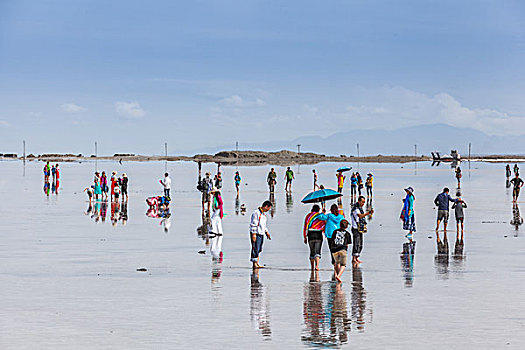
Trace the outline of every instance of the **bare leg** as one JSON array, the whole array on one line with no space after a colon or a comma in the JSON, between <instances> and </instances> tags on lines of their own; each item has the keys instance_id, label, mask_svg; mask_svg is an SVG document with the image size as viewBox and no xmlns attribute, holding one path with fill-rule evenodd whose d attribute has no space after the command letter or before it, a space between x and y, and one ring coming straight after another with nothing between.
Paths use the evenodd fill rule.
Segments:
<instances>
[{"instance_id":1,"label":"bare leg","mask_svg":"<svg viewBox=\"0 0 525 350\"><path fill-rule=\"evenodd\" d=\"M445 222L444 223L444 232L448 231L447 230L447 224L449 223Z\"/></svg>"},{"instance_id":2,"label":"bare leg","mask_svg":"<svg viewBox=\"0 0 525 350\"><path fill-rule=\"evenodd\" d=\"M311 269L313 272L315 269L315 259L310 259Z\"/></svg>"},{"instance_id":3,"label":"bare leg","mask_svg":"<svg viewBox=\"0 0 525 350\"><path fill-rule=\"evenodd\" d=\"M320 259L321 258L317 257L315 259L315 270L318 271L319 271L319 263Z\"/></svg>"},{"instance_id":4,"label":"bare leg","mask_svg":"<svg viewBox=\"0 0 525 350\"><path fill-rule=\"evenodd\" d=\"M439 229L440 224L440 220L437 220L437 225L435 230L438 231Z\"/></svg>"}]
</instances>

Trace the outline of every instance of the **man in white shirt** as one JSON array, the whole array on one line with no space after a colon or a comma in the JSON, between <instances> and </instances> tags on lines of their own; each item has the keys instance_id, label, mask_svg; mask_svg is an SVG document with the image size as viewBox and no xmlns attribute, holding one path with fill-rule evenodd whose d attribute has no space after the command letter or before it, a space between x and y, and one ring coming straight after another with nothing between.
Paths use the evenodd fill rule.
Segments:
<instances>
[{"instance_id":1,"label":"man in white shirt","mask_svg":"<svg viewBox=\"0 0 525 350\"><path fill-rule=\"evenodd\" d=\"M164 196L169 197L170 197L171 181L170 176L169 178L168 173L165 173L165 177L164 180L160 180L160 183L163 185L164 189Z\"/></svg>"},{"instance_id":2,"label":"man in white shirt","mask_svg":"<svg viewBox=\"0 0 525 350\"><path fill-rule=\"evenodd\" d=\"M264 240L264 234L270 240L272 240L267 228L267 218L266 214L271 208L273 204L269 201L265 201L262 206L258 208L252 213L250 223L251 250L251 260L254 269L264 267L259 264L259 256L262 251L262 248Z\"/></svg>"},{"instance_id":3,"label":"man in white shirt","mask_svg":"<svg viewBox=\"0 0 525 350\"><path fill-rule=\"evenodd\" d=\"M362 262L359 258L363 247L363 235L366 222L365 218L369 215L373 215L374 211L372 207L368 212L364 212L363 207L366 200L364 196L359 196L357 202L352 206L351 213L351 223L352 227L351 229L353 238L352 261L353 265L357 266Z\"/></svg>"}]
</instances>

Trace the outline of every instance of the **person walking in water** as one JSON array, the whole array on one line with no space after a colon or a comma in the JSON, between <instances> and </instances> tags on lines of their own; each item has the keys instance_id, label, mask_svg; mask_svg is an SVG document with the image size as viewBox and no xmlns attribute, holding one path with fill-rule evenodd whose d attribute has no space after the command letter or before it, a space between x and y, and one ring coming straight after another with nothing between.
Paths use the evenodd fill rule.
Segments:
<instances>
[{"instance_id":1,"label":"person walking in water","mask_svg":"<svg viewBox=\"0 0 525 350\"><path fill-rule=\"evenodd\" d=\"M454 209L455 216L456 222L457 234L459 234L460 227L461 225L461 232L463 236L464 226L464 208L467 208L467 204L459 197L461 192L457 192L456 195L460 201L457 202L452 205L452 209Z\"/></svg>"},{"instance_id":2,"label":"person walking in water","mask_svg":"<svg viewBox=\"0 0 525 350\"><path fill-rule=\"evenodd\" d=\"M318 189L319 189L319 187L317 183L318 181L318 175L315 169L312 170L313 176L313 189L314 191Z\"/></svg>"},{"instance_id":3,"label":"person walking in water","mask_svg":"<svg viewBox=\"0 0 525 350\"><path fill-rule=\"evenodd\" d=\"M240 187L241 181L241 177L238 170L237 172L236 170L234 178L235 185L237 196L239 196Z\"/></svg>"},{"instance_id":4,"label":"person walking in water","mask_svg":"<svg viewBox=\"0 0 525 350\"><path fill-rule=\"evenodd\" d=\"M362 262L359 258L363 247L363 234L367 231L366 226L366 216L374 214L374 209L372 208L368 211L364 213L363 207L365 204L366 200L364 196L359 196L357 201L352 207L351 211L351 215L353 243L352 255L353 259L352 261L354 266L356 266Z\"/></svg>"},{"instance_id":5,"label":"person walking in water","mask_svg":"<svg viewBox=\"0 0 525 350\"><path fill-rule=\"evenodd\" d=\"M272 240L268 230L267 225L267 218L266 213L270 210L272 206L271 202L267 200L263 202L263 204L252 213L250 221L251 254L251 259L252 265L254 269L260 268L264 267L259 264L259 257L263 247L264 240L264 236L266 236L268 240Z\"/></svg>"},{"instance_id":6,"label":"person walking in water","mask_svg":"<svg viewBox=\"0 0 525 350\"><path fill-rule=\"evenodd\" d=\"M311 212L307 214L304 221L303 232L304 243L309 245L310 251L310 255L311 271L319 271L319 263L321 256L321 251L323 240L323 232L325 228L325 221L319 218L324 216L320 212L320 206L315 203L312 208Z\"/></svg>"},{"instance_id":7,"label":"person walking in water","mask_svg":"<svg viewBox=\"0 0 525 350\"><path fill-rule=\"evenodd\" d=\"M346 229L348 228L349 224L347 220L343 219L340 223L340 228L334 231L332 235L331 244L330 250L334 260L334 276L338 283L343 283L341 278L346 266L347 262L347 253L348 245L352 243L352 239L350 233Z\"/></svg>"},{"instance_id":8,"label":"person walking in water","mask_svg":"<svg viewBox=\"0 0 525 350\"><path fill-rule=\"evenodd\" d=\"M524 181L519 177L519 173L515 173L515 177L510 181L513 186L513 202L516 203L518 199L520 192L521 187L524 185Z\"/></svg>"},{"instance_id":9,"label":"person walking in water","mask_svg":"<svg viewBox=\"0 0 525 350\"><path fill-rule=\"evenodd\" d=\"M373 194L372 195L373 183L373 175L372 173L368 173L365 182L365 184L367 195L368 198L371 199Z\"/></svg>"},{"instance_id":10,"label":"person walking in water","mask_svg":"<svg viewBox=\"0 0 525 350\"><path fill-rule=\"evenodd\" d=\"M442 220L444 224L444 231L446 231L449 217L449 202L457 203L459 199L453 199L449 194L449 189L445 187L443 190L443 192L437 195L434 201L434 203L438 208L436 231L438 231Z\"/></svg>"},{"instance_id":11,"label":"person walking in water","mask_svg":"<svg viewBox=\"0 0 525 350\"><path fill-rule=\"evenodd\" d=\"M357 183L358 195L361 196L362 194L361 192L363 188L363 183L362 178L359 172L356 172Z\"/></svg>"},{"instance_id":12,"label":"person walking in water","mask_svg":"<svg viewBox=\"0 0 525 350\"><path fill-rule=\"evenodd\" d=\"M519 168L517 164L518 163L515 163L514 167L513 171L514 169L514 174L519 176Z\"/></svg>"},{"instance_id":13,"label":"person walking in water","mask_svg":"<svg viewBox=\"0 0 525 350\"><path fill-rule=\"evenodd\" d=\"M171 184L171 180L168 173L167 172L163 175L165 176L163 180L159 180L164 189L164 196L171 198L170 196Z\"/></svg>"},{"instance_id":14,"label":"person walking in water","mask_svg":"<svg viewBox=\"0 0 525 350\"><path fill-rule=\"evenodd\" d=\"M212 258L216 260L222 258L223 255L222 250L223 230L222 225L222 220L224 215L223 210L223 202L219 188L213 187L210 192L212 196L212 207L213 213L210 219L210 224L209 237L211 241L210 252L212 254Z\"/></svg>"},{"instance_id":15,"label":"person walking in water","mask_svg":"<svg viewBox=\"0 0 525 350\"><path fill-rule=\"evenodd\" d=\"M357 193L357 187L358 181L357 177L355 173L352 173L350 180L351 184L351 200L352 204L356 199Z\"/></svg>"},{"instance_id":16,"label":"person walking in water","mask_svg":"<svg viewBox=\"0 0 525 350\"><path fill-rule=\"evenodd\" d=\"M403 208L401 213L401 217L400 217L403 222L403 229L409 231L406 237L410 238L413 233L416 232L414 205L415 198L414 194L414 190L411 186L404 189L406 193L406 197L403 201Z\"/></svg>"},{"instance_id":17,"label":"person walking in water","mask_svg":"<svg viewBox=\"0 0 525 350\"><path fill-rule=\"evenodd\" d=\"M346 177L346 176L343 175L343 172L339 171L336 174L338 186L338 192L341 193L342 193L344 185L344 181Z\"/></svg>"},{"instance_id":18,"label":"person walking in water","mask_svg":"<svg viewBox=\"0 0 525 350\"><path fill-rule=\"evenodd\" d=\"M292 190L292 181L295 179L294 174L290 167L288 167L285 173L285 178L286 182L285 189L286 192L291 192Z\"/></svg>"},{"instance_id":19,"label":"person walking in water","mask_svg":"<svg viewBox=\"0 0 525 350\"><path fill-rule=\"evenodd\" d=\"M44 166L43 170L44 176L44 182L47 183L49 182L49 177L51 172L51 168L48 160Z\"/></svg>"},{"instance_id":20,"label":"person walking in water","mask_svg":"<svg viewBox=\"0 0 525 350\"><path fill-rule=\"evenodd\" d=\"M105 171L102 171L102 173L100 179L100 184L102 192L102 200L107 200L108 198L108 192L109 190L107 177Z\"/></svg>"},{"instance_id":21,"label":"person walking in water","mask_svg":"<svg viewBox=\"0 0 525 350\"><path fill-rule=\"evenodd\" d=\"M121 191L122 197L122 202L127 202L128 200L128 186L129 180L125 172L124 174L123 172L122 177L120 180Z\"/></svg>"},{"instance_id":22,"label":"person walking in water","mask_svg":"<svg viewBox=\"0 0 525 350\"><path fill-rule=\"evenodd\" d=\"M277 175L273 167L270 171L268 174L267 178L267 182L269 187L269 191L270 193L274 193L275 185L277 184L276 177L277 179Z\"/></svg>"},{"instance_id":23,"label":"person walking in water","mask_svg":"<svg viewBox=\"0 0 525 350\"><path fill-rule=\"evenodd\" d=\"M511 169L509 164L507 164L506 167L506 187L509 188L510 186L510 178L512 174Z\"/></svg>"},{"instance_id":24,"label":"person walking in water","mask_svg":"<svg viewBox=\"0 0 525 350\"><path fill-rule=\"evenodd\" d=\"M462 187L461 186L461 182L462 172L460 167L458 166L455 171L455 175L457 180L458 188Z\"/></svg>"}]
</instances>

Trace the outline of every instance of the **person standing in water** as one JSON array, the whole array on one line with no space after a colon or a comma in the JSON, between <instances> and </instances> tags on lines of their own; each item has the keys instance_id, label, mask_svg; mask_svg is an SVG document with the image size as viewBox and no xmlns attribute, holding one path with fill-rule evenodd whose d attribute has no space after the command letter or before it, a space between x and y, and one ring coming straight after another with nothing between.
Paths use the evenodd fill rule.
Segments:
<instances>
[{"instance_id":1,"label":"person standing in water","mask_svg":"<svg viewBox=\"0 0 525 350\"><path fill-rule=\"evenodd\" d=\"M373 175L372 173L368 173L365 182L366 189L367 195L368 198L371 199L373 194L372 195L373 183Z\"/></svg>"},{"instance_id":2,"label":"person standing in water","mask_svg":"<svg viewBox=\"0 0 525 350\"><path fill-rule=\"evenodd\" d=\"M352 173L350 180L351 182L351 201L352 203L355 201L357 194L357 187L358 181L357 177L355 173Z\"/></svg>"},{"instance_id":3,"label":"person standing in water","mask_svg":"<svg viewBox=\"0 0 525 350\"><path fill-rule=\"evenodd\" d=\"M120 182L122 197L122 202L127 202L128 200L128 183L129 181L127 176L126 173L123 173L122 176L121 180L120 178Z\"/></svg>"},{"instance_id":4,"label":"person standing in water","mask_svg":"<svg viewBox=\"0 0 525 350\"><path fill-rule=\"evenodd\" d=\"M358 191L358 195L361 196L362 194L361 192L363 188L363 183L362 178L359 172L356 172L357 184Z\"/></svg>"},{"instance_id":5,"label":"person standing in water","mask_svg":"<svg viewBox=\"0 0 525 350\"><path fill-rule=\"evenodd\" d=\"M223 257L222 249L223 231L222 224L222 220L224 216L223 209L223 202L219 188L213 187L210 192L212 196L212 205L211 205L213 213L210 219L210 226L209 237L211 241L210 250L213 259L217 260Z\"/></svg>"},{"instance_id":6,"label":"person standing in water","mask_svg":"<svg viewBox=\"0 0 525 350\"><path fill-rule=\"evenodd\" d=\"M343 192L344 181L346 177L346 176L343 175L343 172L339 171L336 174L338 186L338 192L341 193Z\"/></svg>"},{"instance_id":7,"label":"person standing in water","mask_svg":"<svg viewBox=\"0 0 525 350\"><path fill-rule=\"evenodd\" d=\"M108 198L108 192L109 190L107 177L105 171L102 171L102 173L100 179L100 185L102 192L101 200L107 200Z\"/></svg>"},{"instance_id":8,"label":"person standing in water","mask_svg":"<svg viewBox=\"0 0 525 350\"><path fill-rule=\"evenodd\" d=\"M47 183L49 182L49 177L51 172L51 168L48 160L44 166L43 170L44 176L44 182Z\"/></svg>"},{"instance_id":9,"label":"person standing in water","mask_svg":"<svg viewBox=\"0 0 525 350\"><path fill-rule=\"evenodd\" d=\"M319 187L317 183L318 181L318 177L317 173L315 169L312 170L313 176L313 189L314 191L318 189Z\"/></svg>"},{"instance_id":10,"label":"person standing in water","mask_svg":"<svg viewBox=\"0 0 525 350\"><path fill-rule=\"evenodd\" d=\"M218 172L215 176L214 183L216 188L220 190L222 187L222 176L220 171L218 171Z\"/></svg>"},{"instance_id":11,"label":"person standing in water","mask_svg":"<svg viewBox=\"0 0 525 350\"><path fill-rule=\"evenodd\" d=\"M438 208L437 222L436 229L436 233L439 229L440 223L443 219L444 227L444 231L446 231L449 217L449 202L457 203L459 199L453 199L449 194L449 189L445 187L442 193L438 194L434 201L434 203Z\"/></svg>"},{"instance_id":12,"label":"person standing in water","mask_svg":"<svg viewBox=\"0 0 525 350\"><path fill-rule=\"evenodd\" d=\"M455 216L456 222L457 234L459 234L460 227L461 225L461 232L463 236L464 226L464 208L467 208L467 204L459 197L461 192L457 192L456 195L460 201L457 202L452 205L452 209L454 209Z\"/></svg>"},{"instance_id":13,"label":"person standing in water","mask_svg":"<svg viewBox=\"0 0 525 350\"><path fill-rule=\"evenodd\" d=\"M520 192L521 187L525 184L524 183L523 180L519 177L519 173L515 173L515 178L514 178L510 181L513 186L513 202L516 203L518 199Z\"/></svg>"},{"instance_id":14,"label":"person standing in water","mask_svg":"<svg viewBox=\"0 0 525 350\"><path fill-rule=\"evenodd\" d=\"M304 243L309 245L310 251L310 255L311 271L319 271L319 261L321 257L321 251L323 240L323 232L325 228L325 222L319 218L322 214L320 212L320 206L316 203L312 208L311 212L307 214L304 221L303 232Z\"/></svg>"},{"instance_id":15,"label":"person standing in water","mask_svg":"<svg viewBox=\"0 0 525 350\"><path fill-rule=\"evenodd\" d=\"M406 197L403 201L403 208L401 213L401 217L400 217L403 222L403 229L409 231L406 237L410 237L416 230L415 220L414 205L415 197L413 193L414 189L411 187L409 187L404 189L406 193Z\"/></svg>"},{"instance_id":16,"label":"person standing in water","mask_svg":"<svg viewBox=\"0 0 525 350\"><path fill-rule=\"evenodd\" d=\"M288 167L285 173L285 178L286 182L285 189L286 192L291 192L292 190L292 181L295 179L294 174L290 167Z\"/></svg>"},{"instance_id":17,"label":"person standing in water","mask_svg":"<svg viewBox=\"0 0 525 350\"><path fill-rule=\"evenodd\" d=\"M171 198L170 196L171 184L171 180L168 173L167 172L163 175L166 177L162 180L159 180L159 181L162 185L164 188L164 196Z\"/></svg>"},{"instance_id":18,"label":"person standing in water","mask_svg":"<svg viewBox=\"0 0 525 350\"><path fill-rule=\"evenodd\" d=\"M338 283L343 283L341 278L346 266L347 260L347 254L348 244L352 244L352 239L350 233L346 229L349 225L347 220L343 219L340 223L340 228L333 232L331 241L332 241L330 250L334 260L334 276Z\"/></svg>"},{"instance_id":19,"label":"person standing in water","mask_svg":"<svg viewBox=\"0 0 525 350\"><path fill-rule=\"evenodd\" d=\"M458 188L460 188L461 184L461 179L462 175L461 168L458 166L455 171L456 178L457 180Z\"/></svg>"},{"instance_id":20,"label":"person standing in water","mask_svg":"<svg viewBox=\"0 0 525 350\"><path fill-rule=\"evenodd\" d=\"M363 235L366 231L366 216L374 214L374 209L372 208L368 211L364 213L363 207L365 204L366 200L364 196L359 196L357 201L352 207L351 212L351 216L352 228L351 228L353 239L352 262L356 266L362 262L359 258L363 247Z\"/></svg>"},{"instance_id":21,"label":"person standing in water","mask_svg":"<svg viewBox=\"0 0 525 350\"><path fill-rule=\"evenodd\" d=\"M514 169L514 174L519 176L519 168L517 164L518 163L515 163L514 167L513 171Z\"/></svg>"},{"instance_id":22,"label":"person standing in water","mask_svg":"<svg viewBox=\"0 0 525 350\"><path fill-rule=\"evenodd\" d=\"M511 169L509 164L507 164L506 167L506 187L509 188L510 186L510 178L512 174Z\"/></svg>"},{"instance_id":23,"label":"person standing in water","mask_svg":"<svg viewBox=\"0 0 525 350\"><path fill-rule=\"evenodd\" d=\"M252 213L250 221L251 254L251 258L250 260L254 269L260 268L264 267L259 264L259 256L262 251L264 240L264 236L266 236L268 240L272 240L268 230L267 225L267 218L266 213L270 210L272 206L271 202L267 200L263 202L263 204Z\"/></svg>"},{"instance_id":24,"label":"person standing in water","mask_svg":"<svg viewBox=\"0 0 525 350\"><path fill-rule=\"evenodd\" d=\"M277 175L273 167L270 171L268 174L267 178L267 182L269 187L269 191L270 193L274 193L275 185L277 184L276 177L277 179Z\"/></svg>"},{"instance_id":25,"label":"person standing in water","mask_svg":"<svg viewBox=\"0 0 525 350\"><path fill-rule=\"evenodd\" d=\"M237 197L239 196L240 187L241 181L242 180L240 175L238 170L237 172L236 170L235 174L234 179L236 189Z\"/></svg>"}]
</instances>

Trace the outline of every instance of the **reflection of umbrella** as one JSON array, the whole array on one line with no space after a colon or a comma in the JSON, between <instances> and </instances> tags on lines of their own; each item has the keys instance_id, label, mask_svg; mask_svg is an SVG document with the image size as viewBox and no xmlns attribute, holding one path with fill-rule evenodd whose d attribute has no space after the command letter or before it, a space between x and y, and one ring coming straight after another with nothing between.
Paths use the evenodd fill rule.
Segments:
<instances>
[{"instance_id":1,"label":"reflection of umbrella","mask_svg":"<svg viewBox=\"0 0 525 350\"><path fill-rule=\"evenodd\" d=\"M338 198L342 196L342 194L333 190L329 189L322 189L310 193L306 196L303 198L301 202L305 204L321 202Z\"/></svg>"},{"instance_id":2,"label":"reflection of umbrella","mask_svg":"<svg viewBox=\"0 0 525 350\"><path fill-rule=\"evenodd\" d=\"M348 167L347 166L343 167L339 167L341 168L337 169L337 172L344 172L349 171L353 168L352 167Z\"/></svg>"}]
</instances>

